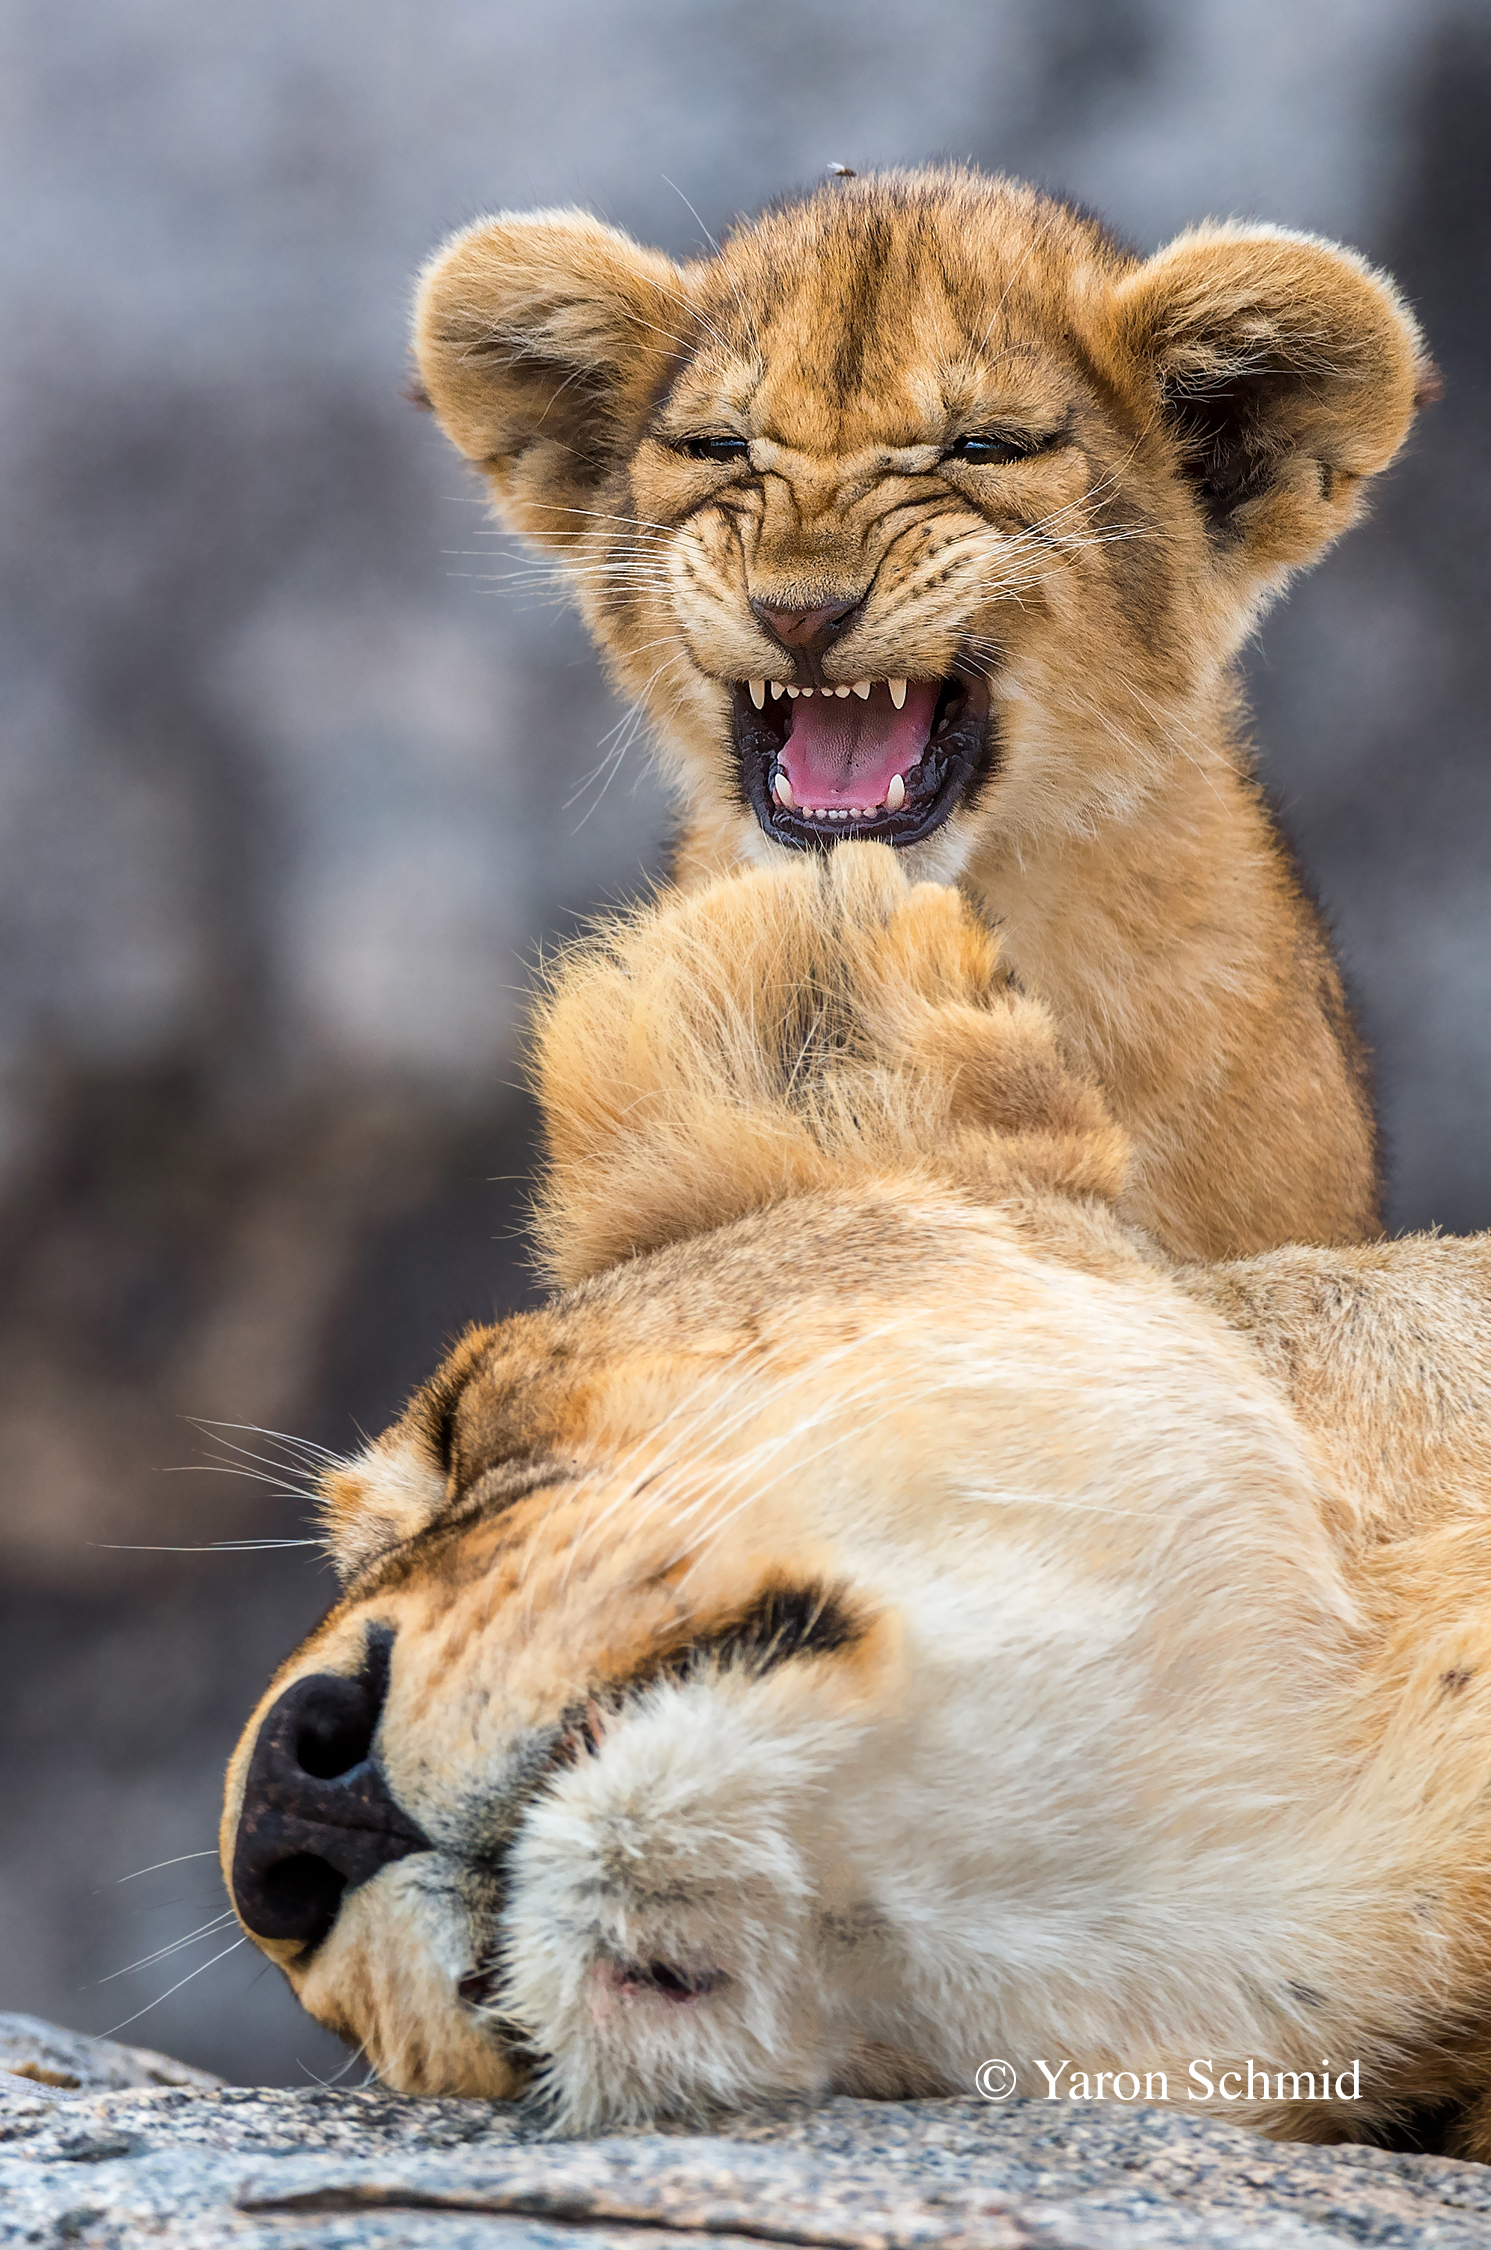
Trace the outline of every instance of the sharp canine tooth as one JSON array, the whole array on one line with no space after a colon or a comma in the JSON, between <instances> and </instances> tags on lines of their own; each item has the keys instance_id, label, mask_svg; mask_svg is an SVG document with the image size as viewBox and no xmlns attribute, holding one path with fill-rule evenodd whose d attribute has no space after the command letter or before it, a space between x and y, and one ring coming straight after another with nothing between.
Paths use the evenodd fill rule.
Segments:
<instances>
[{"instance_id":1,"label":"sharp canine tooth","mask_svg":"<svg viewBox=\"0 0 1491 2250\"><path fill-rule=\"evenodd\" d=\"M904 707L907 694L907 682L905 678L888 680L889 693L894 706L898 710Z\"/></svg>"},{"instance_id":2,"label":"sharp canine tooth","mask_svg":"<svg viewBox=\"0 0 1491 2250\"><path fill-rule=\"evenodd\" d=\"M784 685L779 681L773 680L769 682L772 699L780 699L784 692Z\"/></svg>"},{"instance_id":3,"label":"sharp canine tooth","mask_svg":"<svg viewBox=\"0 0 1491 2250\"><path fill-rule=\"evenodd\" d=\"M751 678L748 682L749 693L754 707L759 710L763 709L766 700L764 679Z\"/></svg>"},{"instance_id":4,"label":"sharp canine tooth","mask_svg":"<svg viewBox=\"0 0 1491 2250\"><path fill-rule=\"evenodd\" d=\"M795 804L794 793L789 779L783 770L778 769L774 777L772 786L774 796L783 809L792 810Z\"/></svg>"},{"instance_id":5,"label":"sharp canine tooth","mask_svg":"<svg viewBox=\"0 0 1491 2250\"><path fill-rule=\"evenodd\" d=\"M900 809L905 799L905 785L902 776L898 774L891 779L886 791L885 806L892 812Z\"/></svg>"},{"instance_id":6,"label":"sharp canine tooth","mask_svg":"<svg viewBox=\"0 0 1491 2250\"><path fill-rule=\"evenodd\" d=\"M872 692L872 683L868 679L853 682L853 693L862 700L868 699Z\"/></svg>"}]
</instances>

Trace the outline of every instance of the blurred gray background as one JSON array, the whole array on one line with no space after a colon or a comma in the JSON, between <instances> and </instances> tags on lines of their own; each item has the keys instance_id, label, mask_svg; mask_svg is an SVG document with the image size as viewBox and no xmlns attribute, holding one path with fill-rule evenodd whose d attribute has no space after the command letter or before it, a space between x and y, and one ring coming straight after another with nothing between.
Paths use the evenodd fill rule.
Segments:
<instances>
[{"instance_id":1,"label":"blurred gray background","mask_svg":"<svg viewBox=\"0 0 1491 2250\"><path fill-rule=\"evenodd\" d=\"M536 946L659 865L666 814L635 749L604 791L594 776L619 718L572 618L501 594L502 556L460 463L402 398L410 274L447 229L493 206L579 201L674 252L822 169L962 156L1078 195L1146 248L1208 212L1263 216L1351 241L1396 272L1425 322L1447 386L1362 529L1269 622L1248 663L1263 764L1335 927L1378 1065L1398 1226L1491 1224L1491 785L1482 625L1491 562L1491 18L1487 0L915 0L255 0L12 0L0 16L0 453L5 697L0 792L0 1458L3 1464L1 2004L101 2032L144 2010L127 2034L242 2080L302 2081L344 2060L246 1947L230 1954L212 1858L132 1872L212 1847L221 1761L270 1668L330 1596L315 1555L169 1552L212 1540L303 1536L294 1494L189 1466L222 1449L187 1416L288 1431L337 1448L384 1424L460 1324L521 1300L521 1182L529 1143L513 1048Z\"/></svg>"}]
</instances>

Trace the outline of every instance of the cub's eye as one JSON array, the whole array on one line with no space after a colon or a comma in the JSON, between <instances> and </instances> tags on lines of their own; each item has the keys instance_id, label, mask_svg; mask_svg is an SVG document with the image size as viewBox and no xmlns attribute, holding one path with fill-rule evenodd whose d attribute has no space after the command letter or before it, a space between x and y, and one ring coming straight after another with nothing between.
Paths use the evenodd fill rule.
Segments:
<instances>
[{"instance_id":1,"label":"cub's eye","mask_svg":"<svg viewBox=\"0 0 1491 2250\"><path fill-rule=\"evenodd\" d=\"M721 434L710 434L679 440L677 449L691 459L724 465L746 461L749 456L748 441L740 436Z\"/></svg>"},{"instance_id":2,"label":"cub's eye","mask_svg":"<svg viewBox=\"0 0 1491 2250\"><path fill-rule=\"evenodd\" d=\"M1019 436L989 432L966 434L953 441L944 451L943 458L964 461L972 465L995 465L1025 459L1042 450L1048 441Z\"/></svg>"}]
</instances>

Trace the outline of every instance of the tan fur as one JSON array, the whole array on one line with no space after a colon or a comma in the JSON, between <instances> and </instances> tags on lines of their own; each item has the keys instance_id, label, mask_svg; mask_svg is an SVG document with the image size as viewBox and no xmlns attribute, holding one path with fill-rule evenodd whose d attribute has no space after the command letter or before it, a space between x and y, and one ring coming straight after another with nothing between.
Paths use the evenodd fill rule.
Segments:
<instances>
[{"instance_id":1,"label":"tan fur","mask_svg":"<svg viewBox=\"0 0 1491 2250\"><path fill-rule=\"evenodd\" d=\"M1010 2057L1028 2094L1045 2091L1038 2063L1158 2073L1184 2102L1189 2058L1293 2072L1360 2063L1361 2101L1273 2095L1218 2112L1276 2133L1326 2139L1398 2131L1425 2105L1447 2105L1441 2145L1491 2156L1491 1975L1487 1966L1491 1648L1491 1243L1427 1239L1341 1250L1286 1250L1231 1266L1177 1266L1115 1216L1123 1142L1036 1004L1002 984L995 941L955 890L913 884L885 847L858 846L713 883L576 951L561 971L539 1031L539 1079L552 1137L543 1231L572 1288L544 1310L472 1332L394 1428L324 1488L343 1598L271 1684L230 1767L222 1842L231 1869L249 1756L266 1712L298 1678L358 1671L370 1625L396 1636L374 1756L432 1846L354 1888L317 1951L266 1943L305 2003L406 2091L507 2095L535 2086L571 2128L786 2093L964 2091L986 2055Z\"/></svg>"},{"instance_id":2,"label":"tan fur","mask_svg":"<svg viewBox=\"0 0 1491 2250\"><path fill-rule=\"evenodd\" d=\"M1117 1198L1126 1180L1128 1150L1096 1091L1062 1064L1045 1009L1008 991L994 934L967 915L947 945L947 890L927 883L906 891L889 862L851 847L803 870L785 893L776 870L711 885L670 911L668 944L656 944L656 916L644 911L578 950L562 971L536 1041L537 1079L548 1127L549 1177L536 1228L555 1280L568 1287L624 1257L698 1232L815 1187L854 1187L906 1176L908 1151L926 1148L928 1180L960 1180L981 1196L1012 1196L1032 1187ZM801 919L802 900L821 900L822 933ZM1002 1039L991 1049L988 1007L998 999ZM730 1117L729 1163L721 1169L721 1121ZM778 942L778 917L785 899L794 911Z\"/></svg>"},{"instance_id":3,"label":"tan fur","mask_svg":"<svg viewBox=\"0 0 1491 2250\"><path fill-rule=\"evenodd\" d=\"M1379 1229L1374 1131L1362 1068L1327 939L1252 778L1232 660L1273 596L1356 518L1369 480L1393 460L1431 375L1415 323L1392 284L1347 250L1279 228L1207 222L1143 262L1085 216L1012 183L949 169L842 183L737 230L717 256L679 267L576 211L505 215L467 227L426 268L414 331L421 374L441 424L483 475L500 513L576 596L619 688L644 707L683 814L679 879L776 855L781 819L743 797L745 680L963 679L989 696L982 760L951 816L906 850L914 874L961 881L1001 931L1007 967L1053 1009L1134 1142L1125 1213L1182 1256L1242 1255L1292 1239L1347 1243ZM748 605L822 605L864 598L851 630L795 670ZM949 443L994 426L1041 448L992 467L948 457ZM679 450L710 432L748 440L748 459L717 465Z\"/></svg>"}]
</instances>

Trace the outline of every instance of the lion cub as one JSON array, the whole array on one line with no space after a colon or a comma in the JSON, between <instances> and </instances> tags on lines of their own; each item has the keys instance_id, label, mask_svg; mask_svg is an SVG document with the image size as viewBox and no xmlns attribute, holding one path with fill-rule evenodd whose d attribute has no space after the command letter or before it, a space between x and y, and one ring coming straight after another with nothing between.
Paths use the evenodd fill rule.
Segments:
<instances>
[{"instance_id":1,"label":"lion cub","mask_svg":"<svg viewBox=\"0 0 1491 2250\"><path fill-rule=\"evenodd\" d=\"M1349 1243L1380 1228L1375 1132L1363 1067L1327 938L1250 772L1232 661L1271 598L1359 514L1365 482L1394 459L1431 375L1415 323L1393 285L1349 251L1279 228L1207 223L1142 261L1088 216L1019 185L952 168L847 181L741 227L716 256L681 267L577 210L498 216L460 232L427 267L415 336L421 376L444 430L484 474L501 515L566 573L616 684L643 705L684 813L679 878L854 837L889 841L915 876L960 881L999 927L1011 973L1055 1008L1076 1060L1099 1076L1136 1152L1124 1213L1183 1256L1239 1255L1293 1239Z\"/></svg>"}]
</instances>

